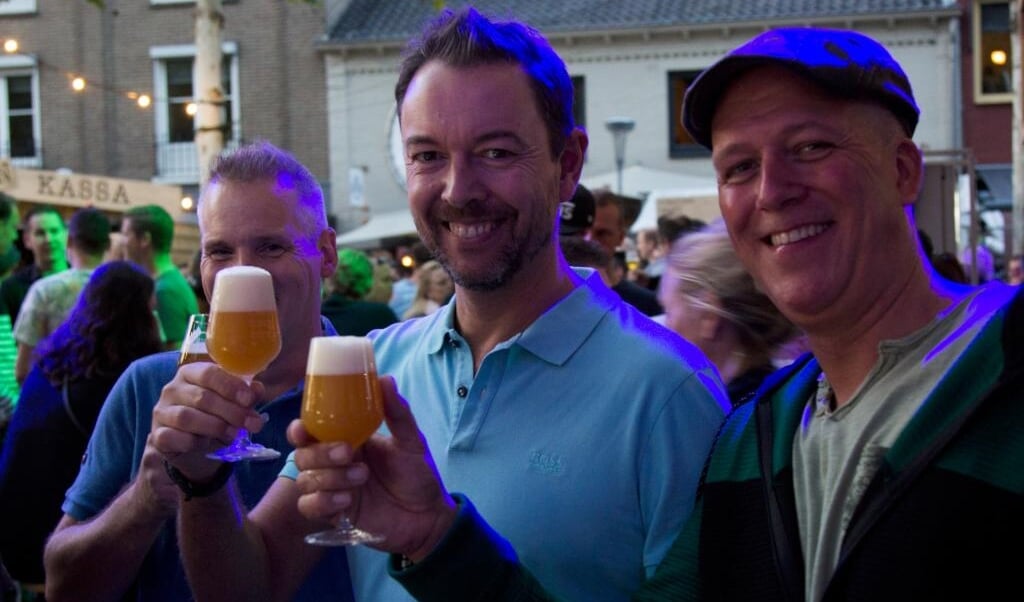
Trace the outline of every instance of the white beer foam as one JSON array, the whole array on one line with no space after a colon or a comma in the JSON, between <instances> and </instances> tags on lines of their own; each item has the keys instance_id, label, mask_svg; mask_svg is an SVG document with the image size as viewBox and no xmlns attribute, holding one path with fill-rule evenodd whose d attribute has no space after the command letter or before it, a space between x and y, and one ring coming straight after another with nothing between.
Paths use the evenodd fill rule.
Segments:
<instances>
[{"instance_id":1,"label":"white beer foam","mask_svg":"<svg viewBox=\"0 0 1024 602\"><path fill-rule=\"evenodd\" d=\"M368 338L355 336L323 336L311 338L306 374L321 375L361 374L376 371L372 345Z\"/></svg>"},{"instance_id":2,"label":"white beer foam","mask_svg":"<svg viewBox=\"0 0 1024 602\"><path fill-rule=\"evenodd\" d=\"M261 268L253 266L234 266L221 270L216 274L211 307L219 311L239 312L248 311L276 311L271 273Z\"/></svg>"}]
</instances>

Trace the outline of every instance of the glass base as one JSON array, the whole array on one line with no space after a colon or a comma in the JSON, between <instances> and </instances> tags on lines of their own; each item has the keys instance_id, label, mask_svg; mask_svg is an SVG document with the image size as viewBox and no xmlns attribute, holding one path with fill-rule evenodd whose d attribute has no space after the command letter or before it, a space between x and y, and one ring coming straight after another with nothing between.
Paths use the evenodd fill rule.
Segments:
<instances>
[{"instance_id":1,"label":"glass base","mask_svg":"<svg viewBox=\"0 0 1024 602\"><path fill-rule=\"evenodd\" d=\"M257 443L248 442L243 444L233 444L215 451L207 454L208 458L219 460L225 462L252 461L265 461L277 459L282 455L279 451L265 447Z\"/></svg>"},{"instance_id":2,"label":"glass base","mask_svg":"<svg viewBox=\"0 0 1024 602\"><path fill-rule=\"evenodd\" d=\"M313 545L326 546L350 546L381 542L385 539L383 536L370 533L354 527L348 527L318 532L307 535L304 539L306 543Z\"/></svg>"}]
</instances>

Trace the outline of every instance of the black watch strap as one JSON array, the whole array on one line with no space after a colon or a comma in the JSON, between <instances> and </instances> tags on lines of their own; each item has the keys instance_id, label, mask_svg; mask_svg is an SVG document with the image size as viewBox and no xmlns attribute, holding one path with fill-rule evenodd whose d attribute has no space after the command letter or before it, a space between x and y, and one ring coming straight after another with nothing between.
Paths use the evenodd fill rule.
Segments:
<instances>
[{"instance_id":1,"label":"black watch strap","mask_svg":"<svg viewBox=\"0 0 1024 602\"><path fill-rule=\"evenodd\" d=\"M194 483L164 458L163 463L167 474L185 495L185 501L200 497L208 497L223 488L233 473L234 463L224 462L209 481L202 483Z\"/></svg>"}]
</instances>

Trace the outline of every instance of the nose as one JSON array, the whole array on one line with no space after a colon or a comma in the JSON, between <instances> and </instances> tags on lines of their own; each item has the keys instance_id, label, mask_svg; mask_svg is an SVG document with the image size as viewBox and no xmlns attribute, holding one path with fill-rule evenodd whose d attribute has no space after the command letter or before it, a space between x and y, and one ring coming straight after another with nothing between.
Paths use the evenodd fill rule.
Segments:
<instances>
[{"instance_id":1,"label":"nose","mask_svg":"<svg viewBox=\"0 0 1024 602\"><path fill-rule=\"evenodd\" d=\"M450 161L445 176L445 184L443 196L444 201L455 207L461 208L480 198L479 180L472 158L453 156Z\"/></svg>"},{"instance_id":2,"label":"nose","mask_svg":"<svg viewBox=\"0 0 1024 602\"><path fill-rule=\"evenodd\" d=\"M231 266L252 266L261 267L257 253L247 248L241 248L234 255L234 260Z\"/></svg>"},{"instance_id":3,"label":"nose","mask_svg":"<svg viewBox=\"0 0 1024 602\"><path fill-rule=\"evenodd\" d=\"M799 197L802 186L798 183L799 169L789 161L784 153L772 151L762 155L759 170L760 180L759 184L758 207L762 209L778 209L794 201Z\"/></svg>"}]
</instances>

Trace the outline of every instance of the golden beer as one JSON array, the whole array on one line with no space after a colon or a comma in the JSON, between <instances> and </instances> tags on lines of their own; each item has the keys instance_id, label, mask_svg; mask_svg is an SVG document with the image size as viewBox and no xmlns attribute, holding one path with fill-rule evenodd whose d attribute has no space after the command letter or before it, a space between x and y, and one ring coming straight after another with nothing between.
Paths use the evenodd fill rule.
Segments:
<instances>
[{"instance_id":1,"label":"golden beer","mask_svg":"<svg viewBox=\"0 0 1024 602\"><path fill-rule=\"evenodd\" d=\"M207 352L198 352L194 350L181 353L179 358L178 365L180 367L188 364L200 362L215 362Z\"/></svg>"},{"instance_id":2,"label":"golden beer","mask_svg":"<svg viewBox=\"0 0 1024 602\"><path fill-rule=\"evenodd\" d=\"M377 430L383 419L381 390L376 372L359 374L315 374L306 376L301 419L307 431L321 442L346 442L354 448L360 446Z\"/></svg>"},{"instance_id":3,"label":"golden beer","mask_svg":"<svg viewBox=\"0 0 1024 602\"><path fill-rule=\"evenodd\" d=\"M280 335L276 311L214 311L211 315L206 343L209 354L222 368L233 374L251 376L265 369L280 351L281 345Z\"/></svg>"}]
</instances>

